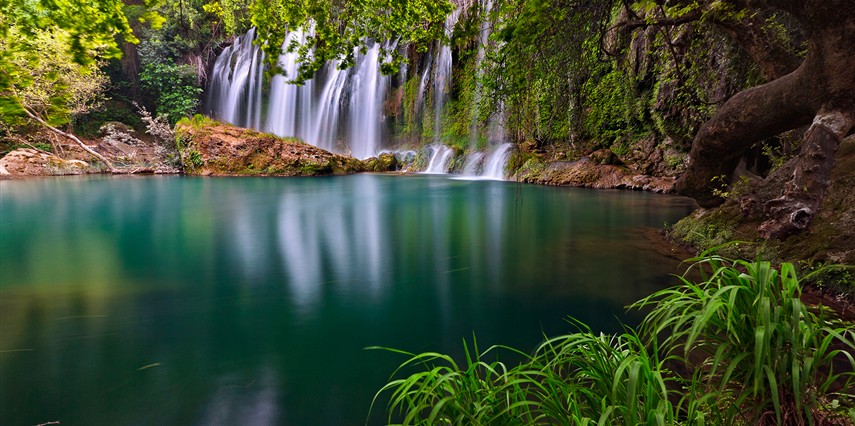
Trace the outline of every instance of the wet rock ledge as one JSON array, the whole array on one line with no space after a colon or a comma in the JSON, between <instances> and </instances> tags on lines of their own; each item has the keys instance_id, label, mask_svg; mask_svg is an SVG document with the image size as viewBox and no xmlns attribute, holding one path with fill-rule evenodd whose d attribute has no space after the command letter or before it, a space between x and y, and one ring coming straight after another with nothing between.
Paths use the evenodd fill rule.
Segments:
<instances>
[{"instance_id":1,"label":"wet rock ledge","mask_svg":"<svg viewBox=\"0 0 855 426\"><path fill-rule=\"evenodd\" d=\"M185 174L211 176L247 175L266 176L306 176L341 175L369 171L385 171L380 166L389 162L376 159L361 161L346 155L335 154L293 138L283 138L249 129L241 128L215 121L201 116L179 122L176 128L176 135Z\"/></svg>"}]
</instances>

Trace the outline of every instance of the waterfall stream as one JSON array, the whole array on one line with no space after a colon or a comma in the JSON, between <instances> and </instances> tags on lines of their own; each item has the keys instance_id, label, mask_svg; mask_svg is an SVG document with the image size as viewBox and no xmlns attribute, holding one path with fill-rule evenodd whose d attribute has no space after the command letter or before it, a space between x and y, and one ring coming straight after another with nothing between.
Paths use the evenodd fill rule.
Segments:
<instances>
[{"instance_id":1,"label":"waterfall stream","mask_svg":"<svg viewBox=\"0 0 855 426\"><path fill-rule=\"evenodd\" d=\"M296 137L328 151L349 154L360 159L378 155L383 148L383 142L391 139L392 121L386 121L383 105L393 99L392 78L380 73L381 44L375 43L362 53L355 52L354 67L342 71L336 61L329 62L309 80L298 86L291 82L299 73L299 54L287 51L289 46L305 43L312 34L312 29L293 31L286 36L278 63L284 73L270 78L268 90L264 86L264 53L253 43L257 32L252 29L238 38L218 56L212 69L205 105L205 112L212 117L239 126L252 128L285 137ZM444 21L445 40L436 43L413 72L411 78L419 80L415 103L415 114L433 123L432 135L425 134L432 142L427 173L449 173L456 151L442 144L443 127L451 93L454 64L450 40L464 10L457 8ZM469 153L464 165L454 169L466 176L502 179L511 148L504 133L504 114L501 108L480 126L476 115L482 98L481 71L492 28L489 16L493 6L493 0L485 0L476 6L481 20L478 36L476 66L478 74L473 98ZM486 138L487 150L476 151L477 142ZM407 81L407 68L402 68L400 85ZM421 112L425 106L426 99L432 103L432 111ZM406 52L407 46L385 46L388 50L400 49Z\"/></svg>"},{"instance_id":2,"label":"waterfall stream","mask_svg":"<svg viewBox=\"0 0 855 426\"><path fill-rule=\"evenodd\" d=\"M255 36L254 30L250 30L222 52L214 64L207 99L207 113L217 119L241 126L248 127L286 137L298 137L309 143L334 152L349 153L357 158L366 158L378 154L384 134L383 104L390 79L380 73L379 64L380 44L375 44L364 54L357 54L356 66L347 70L340 70L335 62L328 63L314 78L299 86L289 83L298 73L298 55L285 49L292 41L304 43L308 34L301 31L292 32L286 38L279 64L285 74L272 77L269 95L264 95L261 85L263 77L262 55L259 48L252 43Z\"/></svg>"}]
</instances>

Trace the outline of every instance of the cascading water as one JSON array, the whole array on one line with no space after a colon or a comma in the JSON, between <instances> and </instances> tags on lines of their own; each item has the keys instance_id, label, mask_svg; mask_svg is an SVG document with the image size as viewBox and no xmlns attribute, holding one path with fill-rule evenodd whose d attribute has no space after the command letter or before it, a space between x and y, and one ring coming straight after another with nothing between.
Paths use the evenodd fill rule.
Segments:
<instances>
[{"instance_id":1,"label":"cascading water","mask_svg":"<svg viewBox=\"0 0 855 426\"><path fill-rule=\"evenodd\" d=\"M301 31L292 32L287 36L279 62L286 75L272 78L269 96L264 96L261 87L263 72L263 56L259 48L252 43L256 32L251 30L245 35L237 38L233 44L225 49L215 62L207 100L207 112L215 118L240 126L249 127L283 136L299 137L309 143L331 151L349 152L356 158L366 158L377 154L383 137L383 100L392 80L380 73L379 64L380 45L376 44L363 55L357 53L356 60L357 66L348 70L339 70L336 62L328 63L313 79L300 86L288 83L295 77L299 66L298 55L284 49L293 41L303 43L307 35ZM266 116L262 116L263 104L267 105Z\"/></svg>"},{"instance_id":2,"label":"cascading water","mask_svg":"<svg viewBox=\"0 0 855 426\"><path fill-rule=\"evenodd\" d=\"M484 170L481 176L486 179L501 180L505 180L505 170L511 151L513 144L509 143L505 143L501 145L487 157L484 167Z\"/></svg>"},{"instance_id":3,"label":"cascading water","mask_svg":"<svg viewBox=\"0 0 855 426\"><path fill-rule=\"evenodd\" d=\"M420 113L424 104L424 95L427 85L427 83L430 73L432 61L430 55L428 55L428 59L425 63L425 67L420 78L420 82L416 102L416 114Z\"/></svg>"},{"instance_id":4,"label":"cascading water","mask_svg":"<svg viewBox=\"0 0 855 426\"><path fill-rule=\"evenodd\" d=\"M484 160L485 154L481 152L476 152L467 156L466 161L464 165L463 174L467 176L475 176L479 175L483 167Z\"/></svg>"},{"instance_id":5,"label":"cascading water","mask_svg":"<svg viewBox=\"0 0 855 426\"><path fill-rule=\"evenodd\" d=\"M387 129L383 113L387 95L391 93L392 78L381 75L379 62L381 51L407 50L407 46L386 46L383 50L377 42L363 53L356 53L353 69L340 70L336 61L329 62L310 80L299 86L288 83L296 76L299 69L298 54L288 51L291 45L305 43L312 30L290 32L278 61L285 74L271 79L269 90L263 90L264 55L253 43L255 32L254 28L225 49L215 62L211 77L206 105L209 114L221 120L283 136L295 136L329 151L348 153L360 159L380 154ZM483 98L480 80L486 50L494 45L489 41L493 0L480 0L475 7L481 19L478 35L476 65L478 76L472 102L473 115L470 130L471 152L462 170L465 176L501 179L509 148L504 129L505 115L500 100L497 109L485 123L479 124L478 111ZM418 79L418 90L415 100L415 114L429 121L433 115L432 153L426 173L446 173L455 150L440 144L443 120L452 84L452 50L447 41L436 43L429 53L421 58L421 65L411 73L410 79ZM450 39L464 9L460 8L449 14L444 23L445 37ZM475 146L482 144L486 138L489 153L475 151ZM402 68L399 81L407 82L407 68ZM433 111L421 112L425 103L431 104Z\"/></svg>"},{"instance_id":6,"label":"cascading water","mask_svg":"<svg viewBox=\"0 0 855 426\"><path fill-rule=\"evenodd\" d=\"M505 170L514 144L506 143L501 145L491 153L476 152L469 155L464 166L463 175L457 178L461 180L505 180Z\"/></svg>"},{"instance_id":7,"label":"cascading water","mask_svg":"<svg viewBox=\"0 0 855 426\"><path fill-rule=\"evenodd\" d=\"M313 85L311 80L302 86L288 83L297 75L299 64L299 55L295 52L284 52L279 59L279 65L282 69L284 74L277 75L272 78L270 87L269 112L264 130L283 136L304 137L298 130L307 130L298 125L298 117L303 116L308 116L311 110L302 110L308 100L310 108ZM283 46L283 51L291 42L304 43L307 36L301 31L296 31L287 36Z\"/></svg>"},{"instance_id":8,"label":"cascading water","mask_svg":"<svg viewBox=\"0 0 855 426\"><path fill-rule=\"evenodd\" d=\"M448 172L449 163L454 155L454 151L452 148L442 145L433 145L431 148L433 151L428 167L423 173L430 174L444 174Z\"/></svg>"},{"instance_id":9,"label":"cascading water","mask_svg":"<svg viewBox=\"0 0 855 426\"><path fill-rule=\"evenodd\" d=\"M213 68L207 100L207 104L211 108L207 112L219 120L226 121L239 126L259 128L260 124L261 100L261 83L263 55L253 43L256 31L252 29L243 36L236 38L234 43L226 48L217 59Z\"/></svg>"},{"instance_id":10,"label":"cascading water","mask_svg":"<svg viewBox=\"0 0 855 426\"><path fill-rule=\"evenodd\" d=\"M439 52L437 56L437 60L433 67L435 76L434 81L434 142L439 144L441 131L442 113L445 106L450 88L452 69L452 53L449 45L438 42L438 46ZM444 26L446 39L451 39L452 34L461 12L460 7L454 11L446 18Z\"/></svg>"},{"instance_id":11,"label":"cascading water","mask_svg":"<svg viewBox=\"0 0 855 426\"><path fill-rule=\"evenodd\" d=\"M376 154L380 145L380 127L383 120L382 109L388 78L381 75L379 68L379 61L380 45L376 44L366 54L355 70L350 93L350 119L349 138L352 155L357 158L366 158Z\"/></svg>"}]
</instances>

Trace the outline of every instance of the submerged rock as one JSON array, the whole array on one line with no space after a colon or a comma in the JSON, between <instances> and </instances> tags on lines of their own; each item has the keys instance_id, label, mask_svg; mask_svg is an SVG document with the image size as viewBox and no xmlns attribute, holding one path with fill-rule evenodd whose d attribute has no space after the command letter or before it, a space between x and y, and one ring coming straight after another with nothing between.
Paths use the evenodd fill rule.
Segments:
<instances>
[{"instance_id":1,"label":"submerged rock","mask_svg":"<svg viewBox=\"0 0 855 426\"><path fill-rule=\"evenodd\" d=\"M222 123L202 117L198 117L191 120L185 120L176 125L176 133L180 143L181 159L185 173L200 175L247 175L298 176L337 175L361 172L365 170L365 164L361 161L348 156L333 153L292 138L283 138L273 135Z\"/></svg>"}]
</instances>

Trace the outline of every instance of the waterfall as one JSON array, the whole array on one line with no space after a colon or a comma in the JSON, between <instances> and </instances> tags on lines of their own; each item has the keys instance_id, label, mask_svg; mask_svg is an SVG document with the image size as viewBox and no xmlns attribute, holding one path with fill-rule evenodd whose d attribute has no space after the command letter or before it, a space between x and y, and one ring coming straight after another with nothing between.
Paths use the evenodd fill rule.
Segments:
<instances>
[{"instance_id":1,"label":"waterfall","mask_svg":"<svg viewBox=\"0 0 855 426\"><path fill-rule=\"evenodd\" d=\"M377 154L380 144L380 127L383 120L382 109L389 78L381 75L378 62L380 50L380 44L375 44L362 59L354 70L350 103L350 126L349 130L351 153L355 158L366 158Z\"/></svg>"},{"instance_id":2,"label":"waterfall","mask_svg":"<svg viewBox=\"0 0 855 426\"><path fill-rule=\"evenodd\" d=\"M466 176L475 176L479 175L481 170L483 166L485 154L481 152L477 152L470 154L467 158L464 166L463 173Z\"/></svg>"},{"instance_id":3,"label":"waterfall","mask_svg":"<svg viewBox=\"0 0 855 426\"><path fill-rule=\"evenodd\" d=\"M348 70L339 70L337 62L330 62L310 80L300 86L288 83L298 75L298 54L286 51L291 42L304 43L309 34L303 31L295 31L288 34L278 63L286 75L277 75L271 80L269 95L262 92L263 55L258 47L253 44L255 33L253 29L239 37L219 55L214 65L206 99L206 112L215 118L239 126L248 127L286 137L298 137L309 143L334 152L350 153L356 158L366 158L377 154L382 144L384 127L383 104L391 79L381 74L379 65L380 45L375 43L365 54L355 54L356 66Z\"/></svg>"},{"instance_id":4,"label":"waterfall","mask_svg":"<svg viewBox=\"0 0 855 426\"><path fill-rule=\"evenodd\" d=\"M205 112L220 120L286 137L298 137L311 144L333 152L348 153L357 158L365 158L379 154L391 127L385 119L384 104L392 85L391 77L383 76L380 71L381 52L403 49L407 46L371 44L354 53L353 67L346 70L339 69L340 63L333 61L327 63L310 79L300 86L290 83L297 75L300 66L298 53L288 51L293 45L306 43L314 31L310 28L290 32L285 39L277 64L285 74L275 76L270 80L269 89L262 86L264 71L264 54L253 42L256 36L254 28L238 38L218 56L213 67L205 105ZM431 163L427 171L433 173L445 173L454 151L440 145L443 119L451 91L453 66L452 49L449 42L463 11L461 7L447 16L444 23L444 40L434 44L416 69L401 68L401 81L405 83L408 72L411 79L418 79L418 92L415 96L415 114L427 122L433 118ZM489 37L492 27L490 17L494 0L481 0L470 10L478 12L481 18L478 35L476 63L477 75L471 107L472 113L469 135L471 154L464 168L465 175L476 176L487 168L490 157L503 148L498 146L508 140L505 134L505 113L501 101L484 124L478 114L483 98L481 81L486 52L492 46ZM475 147L485 138L493 154L475 153ZM430 128L418 126L417 131L427 130L424 135L430 134ZM501 178L500 171L490 175ZM423 109L430 104L433 111Z\"/></svg>"},{"instance_id":5,"label":"waterfall","mask_svg":"<svg viewBox=\"0 0 855 426\"><path fill-rule=\"evenodd\" d=\"M298 116L303 115L308 115L312 112L302 110L303 105L301 101L311 97L312 86L311 81L302 86L288 83L296 77L299 65L297 52L286 52L279 56L278 64L284 73L272 77L270 88L269 113L264 130L268 131L281 136L288 136L297 137L302 136L298 131ZM283 52L293 42L304 43L306 38L301 30L288 34L283 44Z\"/></svg>"},{"instance_id":6,"label":"waterfall","mask_svg":"<svg viewBox=\"0 0 855 426\"><path fill-rule=\"evenodd\" d=\"M348 79L348 71L338 69L338 62L331 62L326 65L323 71L325 84L317 102L317 109L314 115L315 120L309 129L305 137L306 141L314 141L315 145L330 151L336 151L336 137L339 133L339 118L340 106L343 92Z\"/></svg>"},{"instance_id":7,"label":"waterfall","mask_svg":"<svg viewBox=\"0 0 855 426\"><path fill-rule=\"evenodd\" d=\"M233 44L227 47L218 57L213 68L207 102L210 109L206 111L215 118L224 121L240 126L255 127L260 124L261 65L263 57L260 51L253 43L255 32L253 28L244 35L236 38Z\"/></svg>"},{"instance_id":8,"label":"waterfall","mask_svg":"<svg viewBox=\"0 0 855 426\"><path fill-rule=\"evenodd\" d=\"M501 180L505 180L505 170L513 145L509 143L505 143L501 145L487 157L482 176L487 179Z\"/></svg>"},{"instance_id":9,"label":"waterfall","mask_svg":"<svg viewBox=\"0 0 855 426\"><path fill-rule=\"evenodd\" d=\"M417 115L421 112L424 102L424 95L427 85L428 78L430 74L431 67L432 61L430 54L428 54L428 58L425 63L425 67L423 71L421 76L420 81L416 102L416 106L415 110Z\"/></svg>"},{"instance_id":10,"label":"waterfall","mask_svg":"<svg viewBox=\"0 0 855 426\"><path fill-rule=\"evenodd\" d=\"M433 151L428 167L423 173L430 174L443 174L447 173L450 160L453 158L454 150L448 146L440 145L434 145L430 147Z\"/></svg>"},{"instance_id":11,"label":"waterfall","mask_svg":"<svg viewBox=\"0 0 855 426\"><path fill-rule=\"evenodd\" d=\"M434 143L439 143L441 131L442 112L446 102L450 88L452 69L452 53L449 45L438 42L438 51L437 60L434 66L434 71L435 75L434 82ZM458 21L461 11L459 7L447 17L444 24L445 36L450 40L453 34L454 27Z\"/></svg>"}]
</instances>

